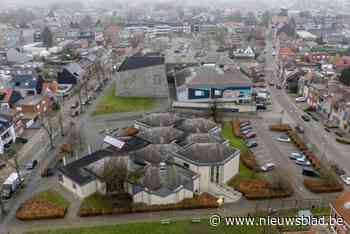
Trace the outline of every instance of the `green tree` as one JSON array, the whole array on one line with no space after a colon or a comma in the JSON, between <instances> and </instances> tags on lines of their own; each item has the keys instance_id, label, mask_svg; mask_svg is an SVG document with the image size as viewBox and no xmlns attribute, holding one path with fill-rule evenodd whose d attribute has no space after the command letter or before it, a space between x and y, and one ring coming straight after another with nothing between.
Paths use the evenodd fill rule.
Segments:
<instances>
[{"instance_id":1,"label":"green tree","mask_svg":"<svg viewBox=\"0 0 350 234\"><path fill-rule=\"evenodd\" d=\"M44 46L48 48L53 46L53 35L49 28L47 27L45 27L42 33L42 37Z\"/></svg>"},{"instance_id":2,"label":"green tree","mask_svg":"<svg viewBox=\"0 0 350 234\"><path fill-rule=\"evenodd\" d=\"M339 81L340 79L340 82L347 86L350 86L350 68L348 68L342 71Z\"/></svg>"}]
</instances>

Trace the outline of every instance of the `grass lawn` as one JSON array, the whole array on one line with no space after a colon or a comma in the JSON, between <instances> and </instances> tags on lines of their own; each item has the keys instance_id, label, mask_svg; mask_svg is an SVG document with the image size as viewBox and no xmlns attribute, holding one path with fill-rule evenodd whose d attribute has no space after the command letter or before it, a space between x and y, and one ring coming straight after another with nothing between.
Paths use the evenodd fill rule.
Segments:
<instances>
[{"instance_id":1,"label":"grass lawn","mask_svg":"<svg viewBox=\"0 0 350 234\"><path fill-rule=\"evenodd\" d=\"M264 178L264 176L262 173L258 173L246 167L242 161L241 159L240 161L239 170L239 174L233 178L227 183L231 186L234 187L239 184L242 180L249 179L255 179ZM222 133L225 139L229 140L232 147L237 148L242 152L244 152L248 150L248 149L243 139L239 138L233 135L231 122L225 122L223 125L222 129Z\"/></svg>"},{"instance_id":2,"label":"grass lawn","mask_svg":"<svg viewBox=\"0 0 350 234\"><path fill-rule=\"evenodd\" d=\"M121 194L113 197L106 196L96 193L86 198L82 201L81 208L93 208L100 209L107 208L107 209L119 207L125 207L131 205L131 200L129 196L125 194Z\"/></svg>"},{"instance_id":3,"label":"grass lawn","mask_svg":"<svg viewBox=\"0 0 350 234\"><path fill-rule=\"evenodd\" d=\"M130 112L145 111L150 109L154 106L155 100L151 98L143 97L121 97L115 96L115 84L111 84L113 85L108 89L104 95L97 104L95 110L92 114L92 116L114 113L119 112Z\"/></svg>"},{"instance_id":4,"label":"grass lawn","mask_svg":"<svg viewBox=\"0 0 350 234\"><path fill-rule=\"evenodd\" d=\"M222 225L218 227L213 227L209 226L208 221L204 220L200 223L194 224L189 221L175 221L169 224L163 225L159 223L144 223L126 224L109 226L89 228L69 229L65 229L54 231L36 232L32 232L29 234L96 234L165 234L186 234L190 233L207 234L230 234L234 233L245 234L258 234L263 233L270 227L246 226L226 226ZM276 229L265 233L277 234Z\"/></svg>"},{"instance_id":5,"label":"grass lawn","mask_svg":"<svg viewBox=\"0 0 350 234\"><path fill-rule=\"evenodd\" d=\"M231 122L225 122L223 125L222 129L222 133L225 139L229 140L232 147L237 148L242 152L247 151L245 150L249 150L248 149L243 139L239 138L235 136L234 135L232 131L232 127Z\"/></svg>"},{"instance_id":6,"label":"grass lawn","mask_svg":"<svg viewBox=\"0 0 350 234\"><path fill-rule=\"evenodd\" d=\"M60 206L64 208L68 208L69 206L69 202L62 196L57 192L52 190L48 190L43 192L42 192L36 195L35 194L35 198L42 199L54 204Z\"/></svg>"}]
</instances>

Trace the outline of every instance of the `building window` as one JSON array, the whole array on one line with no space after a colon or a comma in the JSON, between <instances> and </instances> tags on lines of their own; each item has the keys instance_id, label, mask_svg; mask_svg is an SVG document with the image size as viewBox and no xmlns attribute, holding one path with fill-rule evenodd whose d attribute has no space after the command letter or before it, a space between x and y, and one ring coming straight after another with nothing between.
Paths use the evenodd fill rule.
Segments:
<instances>
[{"instance_id":1,"label":"building window","mask_svg":"<svg viewBox=\"0 0 350 234\"><path fill-rule=\"evenodd\" d=\"M195 90L195 94L193 94L197 97L200 97L205 95L204 91L202 90Z\"/></svg>"},{"instance_id":2,"label":"building window","mask_svg":"<svg viewBox=\"0 0 350 234\"><path fill-rule=\"evenodd\" d=\"M76 189L76 184L74 183L72 183L73 189Z\"/></svg>"},{"instance_id":3,"label":"building window","mask_svg":"<svg viewBox=\"0 0 350 234\"><path fill-rule=\"evenodd\" d=\"M190 167L189 164L185 163L183 163L183 165L185 168L189 168Z\"/></svg>"},{"instance_id":4,"label":"building window","mask_svg":"<svg viewBox=\"0 0 350 234\"><path fill-rule=\"evenodd\" d=\"M38 105L36 107L38 111L40 109L40 105Z\"/></svg>"}]
</instances>

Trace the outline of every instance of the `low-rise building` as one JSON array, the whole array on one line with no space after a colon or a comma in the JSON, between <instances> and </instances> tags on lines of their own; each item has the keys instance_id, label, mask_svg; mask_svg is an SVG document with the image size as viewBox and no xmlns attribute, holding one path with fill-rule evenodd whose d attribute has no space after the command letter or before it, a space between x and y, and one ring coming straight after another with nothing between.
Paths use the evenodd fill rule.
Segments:
<instances>
[{"instance_id":1,"label":"low-rise building","mask_svg":"<svg viewBox=\"0 0 350 234\"><path fill-rule=\"evenodd\" d=\"M13 123L10 118L9 118L6 116L0 116L0 154L2 154L5 152L5 148L7 145L7 148L10 144L15 142L16 138L15 128Z\"/></svg>"},{"instance_id":2,"label":"low-rise building","mask_svg":"<svg viewBox=\"0 0 350 234\"><path fill-rule=\"evenodd\" d=\"M158 56L135 55L131 57L126 58L119 68L117 73L115 74L116 88L116 96L129 96L144 97L167 98L169 97L169 90L166 73L165 62L164 57Z\"/></svg>"},{"instance_id":3,"label":"low-rise building","mask_svg":"<svg viewBox=\"0 0 350 234\"><path fill-rule=\"evenodd\" d=\"M334 221L338 220L342 220L343 221L338 223L336 222L332 222L331 228L334 233L341 234L345 234L349 233L350 229L350 192L345 192L337 198L332 202L330 204L330 217L334 219Z\"/></svg>"}]
</instances>

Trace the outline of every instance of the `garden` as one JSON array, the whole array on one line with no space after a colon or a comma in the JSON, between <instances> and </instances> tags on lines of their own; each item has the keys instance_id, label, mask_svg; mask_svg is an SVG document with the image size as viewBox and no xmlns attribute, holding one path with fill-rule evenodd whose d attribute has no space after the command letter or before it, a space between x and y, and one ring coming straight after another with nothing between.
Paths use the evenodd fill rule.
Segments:
<instances>
[{"instance_id":1,"label":"garden","mask_svg":"<svg viewBox=\"0 0 350 234\"><path fill-rule=\"evenodd\" d=\"M20 205L16 212L16 218L20 220L28 220L47 219L64 218L64 217L69 206L69 202L63 197L55 191L49 190L37 194Z\"/></svg>"}]
</instances>

